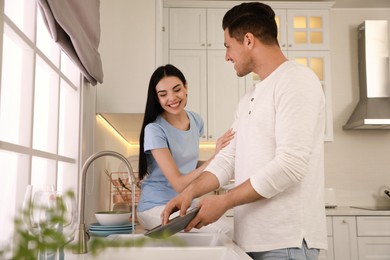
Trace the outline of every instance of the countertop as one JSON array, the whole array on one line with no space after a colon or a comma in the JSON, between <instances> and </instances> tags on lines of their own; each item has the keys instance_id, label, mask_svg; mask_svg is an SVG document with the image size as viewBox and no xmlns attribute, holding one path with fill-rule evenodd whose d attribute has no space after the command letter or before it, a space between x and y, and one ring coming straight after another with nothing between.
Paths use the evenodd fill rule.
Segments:
<instances>
[{"instance_id":1,"label":"countertop","mask_svg":"<svg viewBox=\"0 0 390 260\"><path fill-rule=\"evenodd\" d=\"M390 216L390 210L371 210L354 208L346 206L339 206L335 208L327 208L326 211L326 215L329 216L356 216L354 215L361 216Z\"/></svg>"}]
</instances>

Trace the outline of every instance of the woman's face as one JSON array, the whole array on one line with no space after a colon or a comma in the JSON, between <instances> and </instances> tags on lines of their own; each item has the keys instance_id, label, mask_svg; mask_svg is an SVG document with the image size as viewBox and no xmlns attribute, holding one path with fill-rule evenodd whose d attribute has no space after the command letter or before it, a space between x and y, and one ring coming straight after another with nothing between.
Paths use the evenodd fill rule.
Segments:
<instances>
[{"instance_id":1,"label":"woman's face","mask_svg":"<svg viewBox=\"0 0 390 260\"><path fill-rule=\"evenodd\" d=\"M161 79L156 86L156 91L159 102L163 109L167 112L173 114L177 114L183 111L187 103L187 86L183 84L181 80L177 77L173 76L169 76Z\"/></svg>"}]
</instances>

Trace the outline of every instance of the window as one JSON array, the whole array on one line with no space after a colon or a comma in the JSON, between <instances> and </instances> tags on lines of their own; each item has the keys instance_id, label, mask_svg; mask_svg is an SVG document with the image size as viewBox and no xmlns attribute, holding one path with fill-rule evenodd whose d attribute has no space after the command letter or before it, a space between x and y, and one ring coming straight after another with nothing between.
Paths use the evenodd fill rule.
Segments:
<instances>
[{"instance_id":1,"label":"window","mask_svg":"<svg viewBox=\"0 0 390 260\"><path fill-rule=\"evenodd\" d=\"M2 14L0 20L2 24L3 30L0 34L0 59L1 63L0 68L0 167L1 178L0 215L0 248L8 242L13 233L13 220L22 203L27 184L55 185L58 190L65 190L72 189L77 192L80 145L81 89L83 82L83 77L78 69L51 39L34 0L3 0L4 6L0 7Z\"/></svg>"}]
</instances>

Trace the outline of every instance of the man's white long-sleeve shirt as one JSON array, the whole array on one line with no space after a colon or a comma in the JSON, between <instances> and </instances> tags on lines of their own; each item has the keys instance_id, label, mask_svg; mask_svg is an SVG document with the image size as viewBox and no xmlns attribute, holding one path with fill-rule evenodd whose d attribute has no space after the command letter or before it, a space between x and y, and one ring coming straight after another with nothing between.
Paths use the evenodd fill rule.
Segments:
<instances>
[{"instance_id":1,"label":"man's white long-sleeve shirt","mask_svg":"<svg viewBox=\"0 0 390 260\"><path fill-rule=\"evenodd\" d=\"M249 179L254 190L266 199L239 206L234 209L234 241L247 252L258 252L291 247L300 247L304 238L310 248L327 249L326 222L323 196L324 182L324 166L323 159L325 119L325 100L321 85L317 77L310 69L291 61L286 61L264 80L260 82L240 100L233 126L236 133L233 142L219 153L206 169L216 175L221 185L234 178L237 186Z\"/></svg>"}]
</instances>

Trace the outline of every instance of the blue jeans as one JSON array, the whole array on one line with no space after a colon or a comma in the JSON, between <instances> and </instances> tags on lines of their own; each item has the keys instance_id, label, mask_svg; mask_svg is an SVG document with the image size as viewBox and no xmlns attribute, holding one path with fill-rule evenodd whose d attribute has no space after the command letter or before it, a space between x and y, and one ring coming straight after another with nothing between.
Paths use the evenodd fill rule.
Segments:
<instances>
[{"instance_id":1,"label":"blue jeans","mask_svg":"<svg viewBox=\"0 0 390 260\"><path fill-rule=\"evenodd\" d=\"M256 260L317 260L319 255L319 249L308 249L308 248L306 243L304 239L301 248L287 248L274 250L270 251L260 252L249 252L248 255L252 258Z\"/></svg>"}]
</instances>

